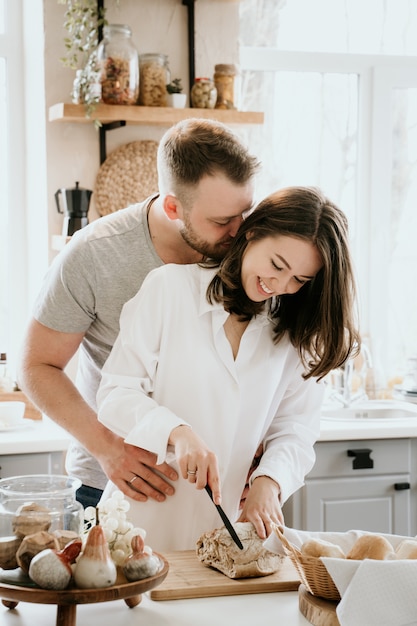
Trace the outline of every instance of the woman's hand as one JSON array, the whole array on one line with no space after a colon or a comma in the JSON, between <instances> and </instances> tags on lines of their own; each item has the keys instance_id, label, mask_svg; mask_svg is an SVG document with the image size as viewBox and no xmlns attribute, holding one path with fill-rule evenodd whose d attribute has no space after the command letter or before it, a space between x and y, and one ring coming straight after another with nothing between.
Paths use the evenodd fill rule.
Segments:
<instances>
[{"instance_id":1,"label":"woman's hand","mask_svg":"<svg viewBox=\"0 0 417 626\"><path fill-rule=\"evenodd\" d=\"M207 483L212 490L214 503L221 504L220 479L216 454L209 449L201 438L187 425L182 425L173 429L169 439L169 443L174 446L176 457L182 477L195 485L197 489L204 489Z\"/></svg>"},{"instance_id":2,"label":"woman's hand","mask_svg":"<svg viewBox=\"0 0 417 626\"><path fill-rule=\"evenodd\" d=\"M243 522L250 521L254 526L258 535L261 539L265 539L270 535L273 530L273 526L277 524L284 524L284 520L279 499L280 491L279 485L273 480L266 476L258 476L253 482L248 493L240 516L237 522Z\"/></svg>"}]
</instances>

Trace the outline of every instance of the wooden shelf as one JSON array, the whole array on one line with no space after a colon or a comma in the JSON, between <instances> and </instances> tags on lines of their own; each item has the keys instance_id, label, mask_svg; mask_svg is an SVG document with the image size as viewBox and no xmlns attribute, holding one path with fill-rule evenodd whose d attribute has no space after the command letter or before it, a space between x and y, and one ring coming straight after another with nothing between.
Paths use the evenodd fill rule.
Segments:
<instances>
[{"instance_id":1,"label":"wooden shelf","mask_svg":"<svg viewBox=\"0 0 417 626\"><path fill-rule=\"evenodd\" d=\"M142 125L151 125L170 126L184 119L191 118L204 118L213 119L228 124L264 124L264 112L251 112L231 110L186 108L182 109L163 107L125 106L99 104L90 118L86 117L85 106L69 103L56 103L49 108L49 121L57 121L81 123L90 123L96 119L105 124L124 120L127 124Z\"/></svg>"}]
</instances>

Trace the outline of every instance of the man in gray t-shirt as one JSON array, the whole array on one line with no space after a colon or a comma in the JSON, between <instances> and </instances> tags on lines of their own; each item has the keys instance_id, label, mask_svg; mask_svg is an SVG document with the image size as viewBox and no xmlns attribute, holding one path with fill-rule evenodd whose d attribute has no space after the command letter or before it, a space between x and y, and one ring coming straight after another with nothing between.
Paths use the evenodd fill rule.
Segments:
<instances>
[{"instance_id":1,"label":"man in gray t-shirt","mask_svg":"<svg viewBox=\"0 0 417 626\"><path fill-rule=\"evenodd\" d=\"M259 164L231 131L221 124L210 120L190 119L179 123L165 133L158 148L158 193L144 201L97 220L77 232L51 265L37 299L24 343L18 377L21 388L42 411L68 431L74 437L65 461L68 474L79 478L83 485L76 495L84 506L96 504L109 478L127 495L143 502L149 497L161 501L175 492L171 482L179 477L167 463L156 467L155 455L145 450L129 445L98 422L96 414L96 395L102 368L119 331L119 318L123 304L136 294L149 270L165 263L195 263L206 257L222 259L244 216L252 206L254 177ZM65 375L65 367L79 348L76 385Z\"/></svg>"}]
</instances>

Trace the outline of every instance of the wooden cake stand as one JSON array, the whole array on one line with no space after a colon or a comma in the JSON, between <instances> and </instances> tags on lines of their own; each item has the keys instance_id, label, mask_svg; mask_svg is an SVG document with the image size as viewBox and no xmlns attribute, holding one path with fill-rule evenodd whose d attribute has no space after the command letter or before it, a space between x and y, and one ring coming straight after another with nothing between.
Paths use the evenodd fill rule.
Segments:
<instances>
[{"instance_id":1,"label":"wooden cake stand","mask_svg":"<svg viewBox=\"0 0 417 626\"><path fill-rule=\"evenodd\" d=\"M127 582L120 571L115 585L107 588L93 589L83 589L73 588L62 591L47 590L36 587L27 587L0 583L0 595L3 605L10 609L14 609L20 601L43 604L57 604L56 626L76 626L76 608L78 604L86 604L123 599L129 608L137 606L141 601L141 595L162 583L168 574L169 566L168 562L161 554L153 553L158 556L163 564L161 571L154 576L134 582Z\"/></svg>"}]
</instances>

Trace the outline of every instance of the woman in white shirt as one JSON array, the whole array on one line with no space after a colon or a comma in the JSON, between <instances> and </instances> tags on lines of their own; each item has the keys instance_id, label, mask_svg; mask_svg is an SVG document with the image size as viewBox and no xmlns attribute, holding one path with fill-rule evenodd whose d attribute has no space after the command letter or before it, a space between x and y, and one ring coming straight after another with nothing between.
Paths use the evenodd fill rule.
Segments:
<instances>
[{"instance_id":1,"label":"woman in white shirt","mask_svg":"<svg viewBox=\"0 0 417 626\"><path fill-rule=\"evenodd\" d=\"M201 533L223 525L204 488L207 483L211 487L216 504L221 504L231 521L251 521L262 539L270 534L273 523L283 522L281 506L302 484L315 461L313 445L318 438L324 385L321 381L331 370L341 366L360 343L354 320L355 289L345 215L316 188L290 187L270 195L244 220L223 262L200 265L167 265L150 272L137 295L124 306L120 321L120 334L105 365L97 398L99 420L130 443L149 450L158 455L158 463L171 462L181 477L175 485L175 494L163 502L130 500L129 520L147 531L146 542L158 551L193 549ZM261 443L264 452L250 479L250 487L242 511L238 511L240 499L254 454ZM107 499L117 486L109 482L102 499ZM134 486L135 475L124 478Z\"/></svg>"}]
</instances>

